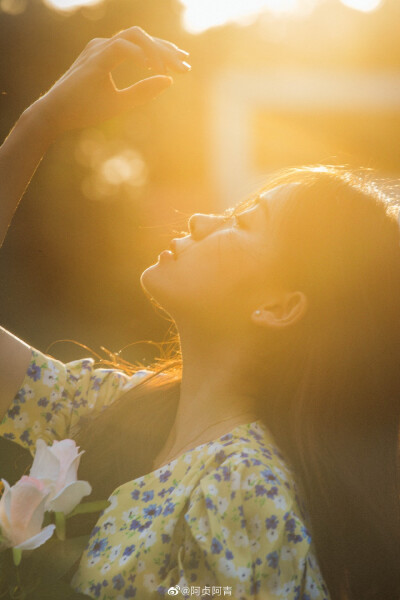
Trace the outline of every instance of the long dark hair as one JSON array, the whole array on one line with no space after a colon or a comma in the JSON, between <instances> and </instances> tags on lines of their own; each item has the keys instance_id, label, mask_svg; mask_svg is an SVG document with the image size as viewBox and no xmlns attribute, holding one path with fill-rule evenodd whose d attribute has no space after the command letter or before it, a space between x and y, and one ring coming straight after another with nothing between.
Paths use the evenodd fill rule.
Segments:
<instances>
[{"instance_id":1,"label":"long dark hair","mask_svg":"<svg viewBox=\"0 0 400 600\"><path fill-rule=\"evenodd\" d=\"M268 187L292 182L280 235L279 273L291 289L299 289L307 295L309 308L303 320L273 339L274 373L270 372L259 400L259 413L294 470L308 516L319 564L333 600L398 600L400 596L400 526L398 452L400 403L400 233L395 211L396 203L383 193L367 173L354 173L339 167L314 167L285 171L269 182ZM101 495L122 483L152 470L152 460L163 445L174 419L179 395L180 361L178 357L166 376L152 380L128 394L85 427L78 438L86 453L81 466Z\"/></svg>"}]
</instances>

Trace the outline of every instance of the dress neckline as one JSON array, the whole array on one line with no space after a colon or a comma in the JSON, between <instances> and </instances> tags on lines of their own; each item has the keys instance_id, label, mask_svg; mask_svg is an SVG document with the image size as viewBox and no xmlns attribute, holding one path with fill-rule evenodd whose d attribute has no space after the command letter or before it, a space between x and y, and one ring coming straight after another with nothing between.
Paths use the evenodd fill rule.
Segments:
<instances>
[{"instance_id":1,"label":"dress neckline","mask_svg":"<svg viewBox=\"0 0 400 600\"><path fill-rule=\"evenodd\" d=\"M155 474L164 470L164 469L180 460L185 456L193 452L198 451L202 448L215 443L229 435L233 436L235 432L239 429L244 427L248 427L255 424L261 425L264 430L265 426L261 419L255 419L254 421L243 423L237 425L231 430L223 434L222 435L207 442L204 442L190 449L183 452L175 458L159 467L150 471L147 475Z\"/></svg>"}]
</instances>

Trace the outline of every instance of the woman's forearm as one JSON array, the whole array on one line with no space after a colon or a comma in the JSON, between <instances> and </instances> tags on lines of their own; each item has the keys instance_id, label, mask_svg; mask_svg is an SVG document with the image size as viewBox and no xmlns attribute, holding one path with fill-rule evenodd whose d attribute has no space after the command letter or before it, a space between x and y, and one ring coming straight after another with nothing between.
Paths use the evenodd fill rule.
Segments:
<instances>
[{"instance_id":1,"label":"woman's forearm","mask_svg":"<svg viewBox=\"0 0 400 600\"><path fill-rule=\"evenodd\" d=\"M23 194L44 154L53 140L39 101L25 110L0 148L0 247L3 242L14 213Z\"/></svg>"}]
</instances>

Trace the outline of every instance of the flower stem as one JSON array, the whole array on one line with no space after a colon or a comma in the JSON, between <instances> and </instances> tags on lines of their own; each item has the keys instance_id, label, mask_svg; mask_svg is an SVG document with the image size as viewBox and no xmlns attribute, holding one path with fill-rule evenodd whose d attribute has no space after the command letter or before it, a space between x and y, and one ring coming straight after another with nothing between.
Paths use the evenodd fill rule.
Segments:
<instances>
[{"instance_id":1,"label":"flower stem","mask_svg":"<svg viewBox=\"0 0 400 600\"><path fill-rule=\"evenodd\" d=\"M22 554L22 549L12 548L13 561L15 566L19 566L20 562L21 564Z\"/></svg>"},{"instance_id":2,"label":"flower stem","mask_svg":"<svg viewBox=\"0 0 400 600\"><path fill-rule=\"evenodd\" d=\"M55 516L56 534L59 540L63 540L62 541L66 539L66 523L65 514L62 512L55 512Z\"/></svg>"}]
</instances>

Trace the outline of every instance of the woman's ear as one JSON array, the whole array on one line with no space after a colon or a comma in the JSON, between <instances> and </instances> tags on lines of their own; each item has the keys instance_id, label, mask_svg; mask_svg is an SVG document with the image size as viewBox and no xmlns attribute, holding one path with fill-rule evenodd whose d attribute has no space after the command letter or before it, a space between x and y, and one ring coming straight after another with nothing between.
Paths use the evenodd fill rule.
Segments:
<instances>
[{"instance_id":1,"label":"woman's ear","mask_svg":"<svg viewBox=\"0 0 400 600\"><path fill-rule=\"evenodd\" d=\"M303 317L307 310L308 303L306 295L303 292L297 291L296 292L282 293L275 301L266 303L256 309L251 316L253 323L259 326L277 329L293 325Z\"/></svg>"}]
</instances>

